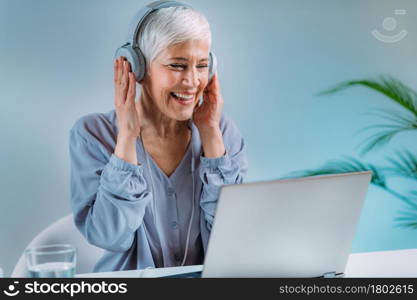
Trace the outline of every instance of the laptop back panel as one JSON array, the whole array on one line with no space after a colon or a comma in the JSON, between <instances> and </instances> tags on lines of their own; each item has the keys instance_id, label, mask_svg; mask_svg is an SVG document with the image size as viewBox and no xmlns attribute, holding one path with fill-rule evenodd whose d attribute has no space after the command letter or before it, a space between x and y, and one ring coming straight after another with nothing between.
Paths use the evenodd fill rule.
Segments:
<instances>
[{"instance_id":1,"label":"laptop back panel","mask_svg":"<svg viewBox=\"0 0 417 300\"><path fill-rule=\"evenodd\" d=\"M317 277L329 272L343 273L345 268L368 187L371 177L371 172L353 173L330 175L223 186L221 190L214 222L205 259L202 277Z\"/></svg>"}]
</instances>

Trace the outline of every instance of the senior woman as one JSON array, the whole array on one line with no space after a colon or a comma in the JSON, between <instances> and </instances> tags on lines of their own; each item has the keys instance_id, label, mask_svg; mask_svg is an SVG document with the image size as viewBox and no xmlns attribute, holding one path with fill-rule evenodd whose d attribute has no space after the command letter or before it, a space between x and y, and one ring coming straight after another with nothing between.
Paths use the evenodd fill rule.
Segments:
<instances>
[{"instance_id":1,"label":"senior woman","mask_svg":"<svg viewBox=\"0 0 417 300\"><path fill-rule=\"evenodd\" d=\"M247 170L247 162L244 141L233 121L222 112L223 100L216 74L210 82L208 69L211 34L208 22L202 14L188 7L164 7L149 15L143 24L137 41L145 58L147 68L144 78L140 82L140 96L136 97L136 79L129 62L123 57L117 58L114 63L115 109L107 113L90 114L79 119L70 131L71 187L71 202L75 224L89 243L107 250L97 263L93 271L97 272L199 264L203 263L221 185L241 183ZM204 102L198 103L201 96Z\"/></svg>"}]
</instances>

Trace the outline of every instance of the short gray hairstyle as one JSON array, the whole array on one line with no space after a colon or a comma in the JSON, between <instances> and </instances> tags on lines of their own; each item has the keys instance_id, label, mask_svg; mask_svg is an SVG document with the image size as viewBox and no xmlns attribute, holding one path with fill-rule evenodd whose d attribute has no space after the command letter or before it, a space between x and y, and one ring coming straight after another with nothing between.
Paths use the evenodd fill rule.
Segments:
<instances>
[{"instance_id":1,"label":"short gray hairstyle","mask_svg":"<svg viewBox=\"0 0 417 300\"><path fill-rule=\"evenodd\" d=\"M170 46L190 40L207 40L211 46L211 33L209 24L204 15L194 9L183 7L169 7L160 9L149 15L142 26L138 36L138 44L145 58L147 67L149 70L150 63L164 50Z\"/></svg>"}]
</instances>

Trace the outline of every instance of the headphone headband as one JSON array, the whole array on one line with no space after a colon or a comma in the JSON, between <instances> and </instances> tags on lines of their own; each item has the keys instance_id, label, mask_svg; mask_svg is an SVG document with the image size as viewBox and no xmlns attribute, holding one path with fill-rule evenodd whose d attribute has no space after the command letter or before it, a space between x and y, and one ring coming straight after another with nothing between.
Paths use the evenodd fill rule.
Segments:
<instances>
[{"instance_id":1,"label":"headphone headband","mask_svg":"<svg viewBox=\"0 0 417 300\"><path fill-rule=\"evenodd\" d=\"M157 10L162 8L173 7L182 7L191 8L191 6L187 4L175 1L166 1L162 0L160 1L156 1L149 4L142 8L138 12L134 17L129 28L128 33L126 40L126 42L133 46L131 47L137 46L137 36L139 33L141 26L146 18L153 12Z\"/></svg>"},{"instance_id":2,"label":"headphone headband","mask_svg":"<svg viewBox=\"0 0 417 300\"><path fill-rule=\"evenodd\" d=\"M138 35L145 20L150 14L161 8L176 7L180 7L191 8L191 6L177 1L165 1L163 0L150 3L141 9L139 11L134 17L130 25L125 44L124 44L117 49L115 54L115 58L122 56L126 58L130 62L132 71L135 75L136 81L139 82L144 78L146 71L146 63L145 58L138 44ZM211 79L216 71L216 58L213 52L209 52L209 78Z\"/></svg>"}]
</instances>

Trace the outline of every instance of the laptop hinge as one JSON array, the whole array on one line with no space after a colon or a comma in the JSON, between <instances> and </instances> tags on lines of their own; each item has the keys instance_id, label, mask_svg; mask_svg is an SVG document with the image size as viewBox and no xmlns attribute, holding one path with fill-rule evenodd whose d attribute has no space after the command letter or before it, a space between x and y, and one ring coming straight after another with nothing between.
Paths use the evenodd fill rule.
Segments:
<instances>
[{"instance_id":1,"label":"laptop hinge","mask_svg":"<svg viewBox=\"0 0 417 300\"><path fill-rule=\"evenodd\" d=\"M337 275L336 272L327 272L322 275L324 279L325 278L336 278Z\"/></svg>"}]
</instances>

